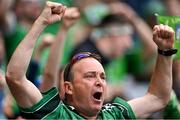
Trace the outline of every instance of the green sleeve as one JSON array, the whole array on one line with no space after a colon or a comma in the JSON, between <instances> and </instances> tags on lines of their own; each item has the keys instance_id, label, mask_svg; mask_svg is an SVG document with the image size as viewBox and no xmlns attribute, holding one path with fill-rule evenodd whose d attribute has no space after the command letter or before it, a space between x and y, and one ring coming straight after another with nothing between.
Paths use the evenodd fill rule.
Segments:
<instances>
[{"instance_id":1,"label":"green sleeve","mask_svg":"<svg viewBox=\"0 0 180 120\"><path fill-rule=\"evenodd\" d=\"M116 106L117 108L117 114L119 110L121 111L125 119L136 119L136 117L130 105L125 101L119 98L116 98L113 102L112 104Z\"/></svg>"},{"instance_id":2,"label":"green sleeve","mask_svg":"<svg viewBox=\"0 0 180 120\"><path fill-rule=\"evenodd\" d=\"M166 119L180 119L180 109L178 105L179 104L176 96L174 92L172 92L170 101L169 102L165 109L164 108L163 114L163 118Z\"/></svg>"},{"instance_id":3,"label":"green sleeve","mask_svg":"<svg viewBox=\"0 0 180 120\"><path fill-rule=\"evenodd\" d=\"M50 90L43 94L43 98L37 103L31 107L29 108L21 108L21 112L23 117L27 119L41 119L48 115L49 114L57 108L60 102L59 93L58 95L58 90L54 87L55 88L51 88Z\"/></svg>"}]
</instances>

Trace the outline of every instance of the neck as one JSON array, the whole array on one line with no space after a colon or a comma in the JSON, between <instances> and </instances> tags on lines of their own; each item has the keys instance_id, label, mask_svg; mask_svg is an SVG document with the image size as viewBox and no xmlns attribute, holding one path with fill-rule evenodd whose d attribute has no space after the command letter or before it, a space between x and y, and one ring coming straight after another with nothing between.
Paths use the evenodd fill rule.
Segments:
<instances>
[{"instance_id":1,"label":"neck","mask_svg":"<svg viewBox=\"0 0 180 120\"><path fill-rule=\"evenodd\" d=\"M90 115L85 113L87 112L77 110L79 114L85 118L87 120L96 120L97 116L98 115Z\"/></svg>"},{"instance_id":2,"label":"neck","mask_svg":"<svg viewBox=\"0 0 180 120\"><path fill-rule=\"evenodd\" d=\"M92 116L90 115L85 114L77 110L79 114L85 118L87 120L96 120L97 116L97 115Z\"/></svg>"}]
</instances>

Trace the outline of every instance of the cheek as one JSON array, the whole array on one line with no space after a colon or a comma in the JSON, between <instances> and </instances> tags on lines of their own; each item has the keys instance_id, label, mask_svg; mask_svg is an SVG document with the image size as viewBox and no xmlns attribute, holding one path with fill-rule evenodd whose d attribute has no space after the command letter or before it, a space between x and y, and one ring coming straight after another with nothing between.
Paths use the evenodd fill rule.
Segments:
<instances>
[{"instance_id":1,"label":"cheek","mask_svg":"<svg viewBox=\"0 0 180 120\"><path fill-rule=\"evenodd\" d=\"M107 88L107 83L106 80L103 84L103 87L105 91Z\"/></svg>"},{"instance_id":2,"label":"cheek","mask_svg":"<svg viewBox=\"0 0 180 120\"><path fill-rule=\"evenodd\" d=\"M118 50L122 48L123 44L123 41L119 39L114 39L113 44L114 49Z\"/></svg>"},{"instance_id":3,"label":"cheek","mask_svg":"<svg viewBox=\"0 0 180 120\"><path fill-rule=\"evenodd\" d=\"M122 40L118 39L120 40L116 40L116 42L114 42L115 53L116 52L120 52L125 51L125 50L130 48L132 45L132 40L130 39L123 39L125 40L121 39Z\"/></svg>"},{"instance_id":4,"label":"cheek","mask_svg":"<svg viewBox=\"0 0 180 120\"><path fill-rule=\"evenodd\" d=\"M115 57L118 57L122 55L123 50L123 46L122 45L124 44L120 43L122 44L116 43L114 43L113 48L113 52Z\"/></svg>"},{"instance_id":5,"label":"cheek","mask_svg":"<svg viewBox=\"0 0 180 120\"><path fill-rule=\"evenodd\" d=\"M80 83L82 84L76 84L78 85L74 86L74 92L73 90L74 97L78 102L79 100L79 103L83 104L87 103L91 94L91 90L92 88L89 84L85 83Z\"/></svg>"},{"instance_id":6,"label":"cheek","mask_svg":"<svg viewBox=\"0 0 180 120\"><path fill-rule=\"evenodd\" d=\"M92 87L92 82L90 82L86 80L85 79L82 83L82 81L78 83L76 83L75 87L74 85L75 91L76 92L80 94L85 93L87 93L88 95L88 92L89 94Z\"/></svg>"}]
</instances>

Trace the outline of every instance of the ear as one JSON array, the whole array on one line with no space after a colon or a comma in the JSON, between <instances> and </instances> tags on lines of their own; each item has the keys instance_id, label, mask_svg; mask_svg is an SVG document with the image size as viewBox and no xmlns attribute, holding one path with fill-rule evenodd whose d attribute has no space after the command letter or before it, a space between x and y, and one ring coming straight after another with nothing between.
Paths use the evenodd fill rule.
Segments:
<instances>
[{"instance_id":1,"label":"ear","mask_svg":"<svg viewBox=\"0 0 180 120\"><path fill-rule=\"evenodd\" d=\"M64 84L65 93L71 95L72 95L73 91L73 87L71 82L65 81Z\"/></svg>"}]
</instances>

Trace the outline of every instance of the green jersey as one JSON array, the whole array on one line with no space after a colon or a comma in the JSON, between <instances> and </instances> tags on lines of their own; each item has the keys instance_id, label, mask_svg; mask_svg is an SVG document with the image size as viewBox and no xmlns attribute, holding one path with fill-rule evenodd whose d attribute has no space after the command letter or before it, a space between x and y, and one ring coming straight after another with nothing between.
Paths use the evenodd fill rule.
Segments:
<instances>
[{"instance_id":1,"label":"green jersey","mask_svg":"<svg viewBox=\"0 0 180 120\"><path fill-rule=\"evenodd\" d=\"M75 120L79 119L83 120L87 118L85 118L78 113L74 107L66 104L61 101L59 97L58 90L55 88L53 88L43 94L43 98L36 104L30 108L24 108L26 109L21 108L22 115L24 118L31 119L71 119ZM135 119L135 116L129 104L121 99L120 98L116 98L112 103L105 104L102 108L97 117L97 119L103 119L107 120L111 119Z\"/></svg>"},{"instance_id":2,"label":"green jersey","mask_svg":"<svg viewBox=\"0 0 180 120\"><path fill-rule=\"evenodd\" d=\"M175 91L172 91L170 100L168 104L165 108L163 112L163 118L166 119L180 119L180 107L178 101L178 100L175 93L173 92Z\"/></svg>"}]
</instances>

